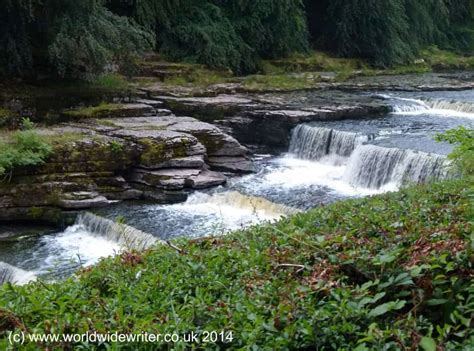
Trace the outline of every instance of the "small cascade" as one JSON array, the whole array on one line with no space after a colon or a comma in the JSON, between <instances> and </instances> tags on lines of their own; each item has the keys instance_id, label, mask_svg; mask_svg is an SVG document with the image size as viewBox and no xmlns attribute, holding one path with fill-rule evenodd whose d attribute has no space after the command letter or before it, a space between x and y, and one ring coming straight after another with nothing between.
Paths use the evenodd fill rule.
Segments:
<instances>
[{"instance_id":1,"label":"small cascade","mask_svg":"<svg viewBox=\"0 0 474 351\"><path fill-rule=\"evenodd\" d=\"M430 111L431 107L427 105L424 101L416 99L393 97L388 96L387 98L393 99L392 112L402 114L409 113L417 113Z\"/></svg>"},{"instance_id":2,"label":"small cascade","mask_svg":"<svg viewBox=\"0 0 474 351\"><path fill-rule=\"evenodd\" d=\"M246 195L236 191L231 191L227 192L217 193L210 195L202 193L197 193L192 196L190 196L186 204L210 204L218 206L228 206L232 208L242 209L257 213L262 213L269 217L277 218L283 216L293 214L299 212L299 210L291 207L275 203L261 197Z\"/></svg>"},{"instance_id":3,"label":"small cascade","mask_svg":"<svg viewBox=\"0 0 474 351\"><path fill-rule=\"evenodd\" d=\"M8 282L13 284L22 285L26 284L31 281L35 281L36 277L32 272L25 271L16 267L15 267L3 262L0 262L0 286Z\"/></svg>"},{"instance_id":4,"label":"small cascade","mask_svg":"<svg viewBox=\"0 0 474 351\"><path fill-rule=\"evenodd\" d=\"M380 94L378 96L384 99L391 100L392 104L392 112L398 114L423 114L425 113L458 117L474 118L474 103L464 101L433 99L428 99L424 100L398 97L389 95Z\"/></svg>"},{"instance_id":5,"label":"small cascade","mask_svg":"<svg viewBox=\"0 0 474 351\"><path fill-rule=\"evenodd\" d=\"M395 148L389 148L372 145L362 145L356 149L350 159L344 175L345 180L355 186L371 189L378 189L387 184L392 184L398 186L407 181L418 183L442 179L447 177L447 162L445 156Z\"/></svg>"},{"instance_id":6,"label":"small cascade","mask_svg":"<svg viewBox=\"0 0 474 351\"><path fill-rule=\"evenodd\" d=\"M349 157L355 148L368 140L367 136L364 136L357 133L347 132L321 127L314 127L309 125L301 124L296 127L293 131L289 148L289 152L301 159L312 160L319 160L324 157L329 155L333 155L345 157Z\"/></svg>"},{"instance_id":7,"label":"small cascade","mask_svg":"<svg viewBox=\"0 0 474 351\"><path fill-rule=\"evenodd\" d=\"M89 212L86 212L81 214L77 217L75 225L84 227L90 234L97 237L101 237L118 244L122 247L128 249L143 250L153 245L158 241L154 236L122 223L117 223L113 221L93 214Z\"/></svg>"},{"instance_id":8,"label":"small cascade","mask_svg":"<svg viewBox=\"0 0 474 351\"><path fill-rule=\"evenodd\" d=\"M426 103L431 109L440 110L449 110L469 114L474 114L474 103L465 102L461 101L449 100L427 100Z\"/></svg>"}]
</instances>

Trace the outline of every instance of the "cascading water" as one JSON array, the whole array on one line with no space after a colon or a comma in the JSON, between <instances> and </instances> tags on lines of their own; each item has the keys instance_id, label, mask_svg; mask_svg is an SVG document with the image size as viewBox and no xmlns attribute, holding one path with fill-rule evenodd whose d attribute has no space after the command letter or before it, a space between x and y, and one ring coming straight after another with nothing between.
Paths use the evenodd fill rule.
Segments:
<instances>
[{"instance_id":1,"label":"cascading water","mask_svg":"<svg viewBox=\"0 0 474 351\"><path fill-rule=\"evenodd\" d=\"M8 282L13 284L22 285L27 283L36 279L36 276L31 272L25 271L16 267L15 267L3 262L0 262L0 286Z\"/></svg>"},{"instance_id":2,"label":"cascading water","mask_svg":"<svg viewBox=\"0 0 474 351\"><path fill-rule=\"evenodd\" d=\"M391 98L395 101L392 107L392 112L397 113L403 114L408 113L413 113L426 112L430 110L430 106L427 105L424 101L416 99L402 98L395 98L388 96L383 96L387 98Z\"/></svg>"},{"instance_id":3,"label":"cascading water","mask_svg":"<svg viewBox=\"0 0 474 351\"><path fill-rule=\"evenodd\" d=\"M330 155L340 156L338 158L330 157L331 165L336 166L342 165L346 167L342 172L335 166L333 174L339 173L334 180L343 181L358 189L389 190L394 190L405 182L414 182L419 183L446 178L447 174L447 163L444 156L435 154L394 147L385 147L369 144L368 142L376 142L372 138L356 132L339 131L335 129L305 124L296 127L292 134L290 145L290 154L300 159L318 162L321 169L328 166L324 165ZM404 102L405 110L411 110L417 108L428 108L424 103L413 99L400 99ZM389 134L390 130L383 130L378 132L384 139ZM340 190L345 188L337 185ZM320 181L321 186L326 182ZM338 182L332 182L334 186ZM391 187L386 187L389 183Z\"/></svg>"},{"instance_id":4,"label":"cascading water","mask_svg":"<svg viewBox=\"0 0 474 351\"><path fill-rule=\"evenodd\" d=\"M335 155L345 157L349 157L356 147L367 141L369 137L356 133L347 132L321 127L316 127L304 124L296 126L293 131L290 143L289 152L299 158L309 160L319 160L324 157L330 155Z\"/></svg>"},{"instance_id":5,"label":"cascading water","mask_svg":"<svg viewBox=\"0 0 474 351\"><path fill-rule=\"evenodd\" d=\"M383 116L318 122L298 126L293 130L289 155L256 159L257 173L229 179L225 187L190 194L186 202L167 205L136 202L123 202L99 210L102 216L112 219L122 215L130 226L121 224L87 213L81 214L74 225L59 233L36 236L16 241L10 240L0 243L0 256L3 262L26 270L17 275L0 264L0 275L4 281L22 281L18 277L38 276L56 279L71 275L78 267L95 264L100 258L116 254L125 248L143 249L160 240L181 237L198 237L221 234L266 221L272 221L295 212L349 197L357 197L395 190L405 181L422 182L448 177L445 157L452 149L452 145L434 142L433 135L461 126L474 128L474 92L461 92L421 92L413 93L393 92L382 97L392 106L392 113ZM304 98L313 93L304 92ZM286 94L283 101L289 100Z\"/></svg>"},{"instance_id":6,"label":"cascading water","mask_svg":"<svg viewBox=\"0 0 474 351\"><path fill-rule=\"evenodd\" d=\"M450 117L474 118L474 102L462 101L438 99L426 98L428 99L421 99L405 98L391 95L379 94L379 97L392 101L392 112L398 114L429 114L440 115Z\"/></svg>"},{"instance_id":7,"label":"cascading water","mask_svg":"<svg viewBox=\"0 0 474 351\"><path fill-rule=\"evenodd\" d=\"M141 250L148 248L157 242L157 240L154 236L122 223L117 223L111 220L86 212L78 216L75 225L82 226L92 235L102 237L118 244L123 248Z\"/></svg>"},{"instance_id":8,"label":"cascading water","mask_svg":"<svg viewBox=\"0 0 474 351\"><path fill-rule=\"evenodd\" d=\"M474 114L474 103L450 100L431 100L431 99L426 101L426 105L435 110L448 110L455 111L468 114Z\"/></svg>"},{"instance_id":9,"label":"cascading water","mask_svg":"<svg viewBox=\"0 0 474 351\"><path fill-rule=\"evenodd\" d=\"M409 150L382 147L374 145L364 145L357 148L351 157L345 172L344 178L349 182L355 186L374 189L378 189L387 184L393 184L396 188L406 181L420 183L429 181L442 179L447 177L447 164L446 159L443 155L430 154Z\"/></svg>"},{"instance_id":10,"label":"cascading water","mask_svg":"<svg viewBox=\"0 0 474 351\"><path fill-rule=\"evenodd\" d=\"M227 192L217 193L210 195L199 193L189 198L186 204L191 205L215 205L219 207L225 206L236 209L241 209L249 211L258 215L258 214L268 218L278 218L287 215L293 214L298 212L298 210L294 208L272 202L264 198L242 194L236 191L231 191Z\"/></svg>"}]
</instances>

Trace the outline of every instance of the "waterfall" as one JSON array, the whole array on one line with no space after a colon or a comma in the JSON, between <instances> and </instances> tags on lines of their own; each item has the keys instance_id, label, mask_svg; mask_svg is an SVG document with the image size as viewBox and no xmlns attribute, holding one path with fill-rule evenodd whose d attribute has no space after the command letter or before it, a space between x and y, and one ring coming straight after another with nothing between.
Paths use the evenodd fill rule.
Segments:
<instances>
[{"instance_id":1,"label":"waterfall","mask_svg":"<svg viewBox=\"0 0 474 351\"><path fill-rule=\"evenodd\" d=\"M372 189L377 189L387 184L392 183L398 186L407 181L422 183L428 181L442 179L447 177L447 162L445 156L395 148L388 148L372 145L362 145L356 149L351 157L345 172L344 178L349 182L355 186Z\"/></svg>"},{"instance_id":2,"label":"waterfall","mask_svg":"<svg viewBox=\"0 0 474 351\"><path fill-rule=\"evenodd\" d=\"M3 262L0 262L0 286L8 282L15 284L22 285L27 283L36 279L36 276L31 272L25 271L16 267L15 267Z\"/></svg>"},{"instance_id":3,"label":"waterfall","mask_svg":"<svg viewBox=\"0 0 474 351\"><path fill-rule=\"evenodd\" d=\"M369 139L357 133L347 132L321 127L317 127L301 124L293 129L289 150L289 152L301 159L312 160L318 160L329 155L335 155L345 157L349 157L356 147Z\"/></svg>"},{"instance_id":4,"label":"waterfall","mask_svg":"<svg viewBox=\"0 0 474 351\"><path fill-rule=\"evenodd\" d=\"M438 110L449 110L469 114L474 114L474 103L460 101L450 100L452 101L444 100L429 100L425 102L430 108Z\"/></svg>"},{"instance_id":5,"label":"waterfall","mask_svg":"<svg viewBox=\"0 0 474 351\"><path fill-rule=\"evenodd\" d=\"M392 112L401 114L408 113L415 113L426 112L432 108L423 101L417 99L403 98L387 96L385 97L393 100Z\"/></svg>"},{"instance_id":6,"label":"waterfall","mask_svg":"<svg viewBox=\"0 0 474 351\"><path fill-rule=\"evenodd\" d=\"M186 204L211 204L219 206L228 206L233 208L244 209L254 212L261 212L268 216L277 218L286 215L297 213L299 210L291 207L275 203L272 202L264 198L255 196L245 195L236 191L229 191L227 192L217 193L210 195L202 193L197 193L192 196L190 196Z\"/></svg>"},{"instance_id":7,"label":"waterfall","mask_svg":"<svg viewBox=\"0 0 474 351\"><path fill-rule=\"evenodd\" d=\"M110 241L115 242L124 248L127 249L143 250L155 244L158 240L153 236L147 233L141 231L128 225L114 222L114 221L98 216L88 212L86 212L79 215L76 220L76 225L84 227L91 235L104 238Z\"/></svg>"},{"instance_id":8,"label":"waterfall","mask_svg":"<svg viewBox=\"0 0 474 351\"><path fill-rule=\"evenodd\" d=\"M468 117L474 118L474 103L464 101L433 99L429 99L423 100L397 97L388 95L380 94L379 96L384 99L391 100L392 102L392 112L399 114L420 114L424 113L437 114L443 114L461 117Z\"/></svg>"}]
</instances>

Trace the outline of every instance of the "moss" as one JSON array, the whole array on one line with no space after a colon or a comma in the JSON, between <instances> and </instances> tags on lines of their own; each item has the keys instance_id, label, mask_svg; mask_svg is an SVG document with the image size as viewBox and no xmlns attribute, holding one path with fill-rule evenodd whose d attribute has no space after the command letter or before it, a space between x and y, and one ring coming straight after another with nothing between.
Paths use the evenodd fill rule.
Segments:
<instances>
[{"instance_id":1,"label":"moss","mask_svg":"<svg viewBox=\"0 0 474 351\"><path fill-rule=\"evenodd\" d=\"M59 208L47 207L30 207L27 220L38 221L45 222L53 224L60 224L62 219L62 212Z\"/></svg>"},{"instance_id":2,"label":"moss","mask_svg":"<svg viewBox=\"0 0 474 351\"><path fill-rule=\"evenodd\" d=\"M153 139L141 139L139 143L145 147L144 152L140 156L140 164L145 165L145 166L163 162L169 158L165 153L166 147L165 143L160 143Z\"/></svg>"},{"instance_id":3,"label":"moss","mask_svg":"<svg viewBox=\"0 0 474 351\"><path fill-rule=\"evenodd\" d=\"M110 116L113 112L119 110L123 108L123 104L116 104L103 102L97 106L92 106L80 108L73 110L63 112L63 115L74 119L79 118L98 118Z\"/></svg>"},{"instance_id":4,"label":"moss","mask_svg":"<svg viewBox=\"0 0 474 351\"><path fill-rule=\"evenodd\" d=\"M113 121L105 119L99 119L101 120L97 120L96 123L103 126L116 128L118 127Z\"/></svg>"},{"instance_id":5,"label":"moss","mask_svg":"<svg viewBox=\"0 0 474 351\"><path fill-rule=\"evenodd\" d=\"M145 149L140 156L140 164L146 166L153 166L174 158L183 157L187 156L188 145L186 141L182 139L182 143L178 145L167 146L165 142L160 142L154 139L147 138L145 139L140 139L139 143L145 147Z\"/></svg>"},{"instance_id":6,"label":"moss","mask_svg":"<svg viewBox=\"0 0 474 351\"><path fill-rule=\"evenodd\" d=\"M88 85L92 88L103 89L109 91L125 91L130 88L130 85L124 77L118 74L106 74L108 75L103 75L98 78L94 81Z\"/></svg>"}]
</instances>

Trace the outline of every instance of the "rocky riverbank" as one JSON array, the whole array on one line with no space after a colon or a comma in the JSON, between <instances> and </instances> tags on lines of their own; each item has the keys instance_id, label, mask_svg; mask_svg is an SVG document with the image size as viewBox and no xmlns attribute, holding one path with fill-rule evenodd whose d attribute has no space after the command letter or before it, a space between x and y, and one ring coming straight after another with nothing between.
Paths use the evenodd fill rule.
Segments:
<instances>
[{"instance_id":1,"label":"rocky riverbank","mask_svg":"<svg viewBox=\"0 0 474 351\"><path fill-rule=\"evenodd\" d=\"M453 90L474 87L474 76L470 73L397 76L358 77L341 82L317 82L308 93L303 90L280 92L248 92L241 83L221 84L205 87L171 87L165 82L139 87L135 96L124 100L66 109L61 110L57 118L63 123L38 129L38 133L53 144L53 153L42 166L17 169L0 183L0 221L37 220L58 223L64 214L107 205L115 201L144 199L160 203L183 202L190 191L224 184L230 175L253 172L249 149L287 150L291 132L295 125L306 122L375 117L386 113L391 109L386 102L374 93L380 90Z\"/></svg>"},{"instance_id":2,"label":"rocky riverbank","mask_svg":"<svg viewBox=\"0 0 474 351\"><path fill-rule=\"evenodd\" d=\"M59 221L63 211L74 211L103 206L117 200L148 199L162 203L185 201L189 189L200 189L223 184L230 173L252 172L252 164L248 157L248 150L232 137L224 133L217 127L190 117L177 117L171 114L166 116L124 117L112 118L113 113L109 113L107 119L89 119L85 122L70 123L47 129L39 129L38 133L51 141L54 151L45 164L37 167L17 169L0 184L0 220L44 220L54 222ZM132 108L125 106L123 110L116 108L114 113L121 116ZM153 108L148 114L153 115Z\"/></svg>"}]
</instances>

